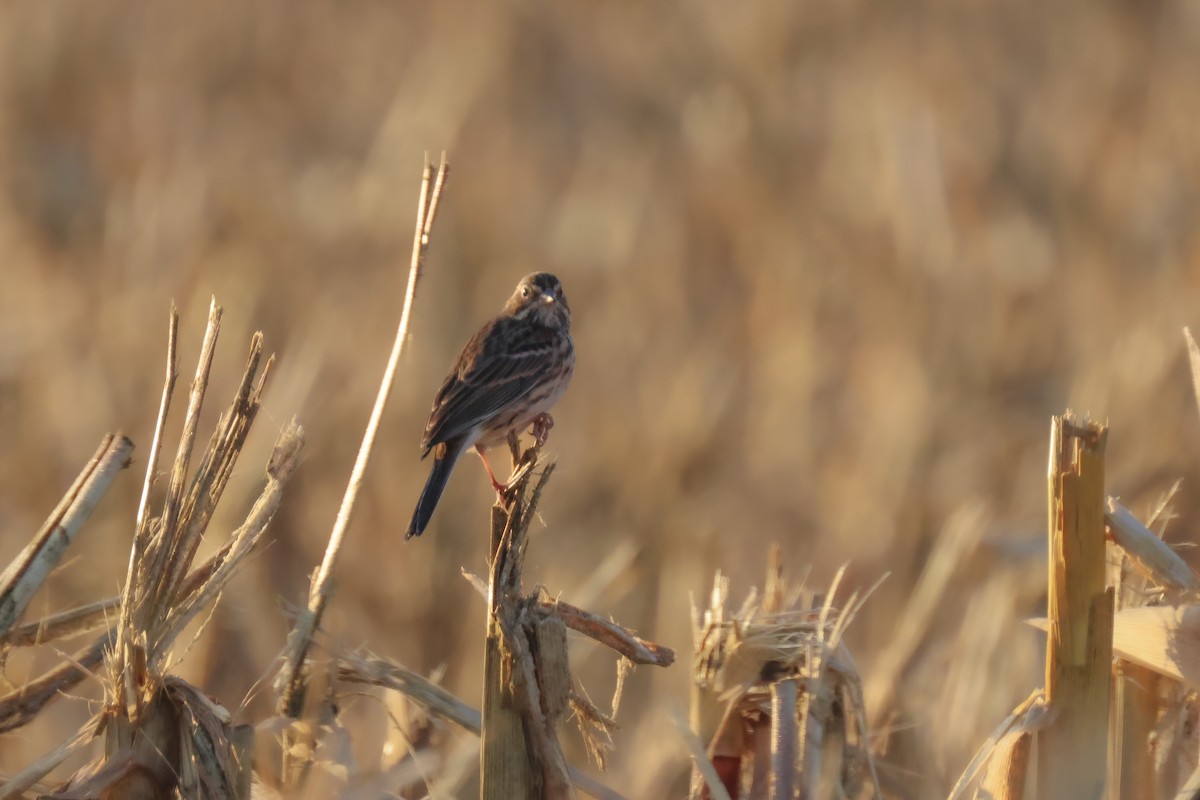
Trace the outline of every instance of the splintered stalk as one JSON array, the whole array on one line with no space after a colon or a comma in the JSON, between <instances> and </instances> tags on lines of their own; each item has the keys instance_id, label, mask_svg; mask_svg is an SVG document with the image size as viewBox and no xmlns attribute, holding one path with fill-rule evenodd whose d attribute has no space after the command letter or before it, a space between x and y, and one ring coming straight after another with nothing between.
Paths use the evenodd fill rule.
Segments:
<instances>
[{"instance_id":1,"label":"splintered stalk","mask_svg":"<svg viewBox=\"0 0 1200 800\"><path fill-rule=\"evenodd\" d=\"M1099 796L1107 773L1108 726L1113 632L1113 590L1105 586L1105 508L1104 459L1108 428L1090 420L1079 421L1070 413L1053 418L1049 464L1049 632L1046 656L1046 691L1048 704L1061 712L1058 721L1040 734L1038 796L1043 798Z\"/></svg>"}]
</instances>

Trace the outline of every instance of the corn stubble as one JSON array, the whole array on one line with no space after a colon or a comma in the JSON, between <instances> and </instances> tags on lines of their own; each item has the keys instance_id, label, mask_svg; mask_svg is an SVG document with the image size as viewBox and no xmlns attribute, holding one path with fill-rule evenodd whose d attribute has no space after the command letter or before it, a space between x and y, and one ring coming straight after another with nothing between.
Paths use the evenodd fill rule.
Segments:
<instances>
[{"instance_id":1,"label":"corn stubble","mask_svg":"<svg viewBox=\"0 0 1200 800\"><path fill-rule=\"evenodd\" d=\"M1197 602L1200 583L1185 562L1150 528L1168 519L1169 494L1145 524L1104 489L1107 425L1069 413L1053 418L1048 475L1049 513L1048 618L1029 621L1047 633L1045 684L1012 711L980 748L951 793L951 798L1104 798L1140 800L1198 796L1200 778L1195 737L1198 721L1197 689L1200 685L1200 607ZM1194 377L1200 375L1200 354L1189 332L1184 332Z\"/></svg>"},{"instance_id":2,"label":"corn stubble","mask_svg":"<svg viewBox=\"0 0 1200 800\"><path fill-rule=\"evenodd\" d=\"M97 670L106 694L103 707L85 727L63 745L0 787L0 796L21 796L67 757L100 736L105 754L41 796L55 800L180 796L201 798L248 796L253 754L253 728L235 724L229 711L195 687L170 673L175 643L188 624L210 609L261 539L282 498L283 488L297 464L305 433L294 421L283 426L266 469L265 486L242 524L228 535L215 555L199 564L195 558L259 409L274 358L263 358L262 334L252 337L245 373L229 406L224 410L195 468L191 469L201 411L208 388L222 313L213 301L183 424L160 512L151 514L148 507L156 483L161 434L170 409L176 375L177 312L170 310L167 370L155 438L148 463L123 595L56 614L31 624L14 625L30 594L51 571L118 468L128 465L133 443L118 434L109 437L39 533L5 574L2 606L5 610L4 648L42 644L102 627L106 629L93 644L41 678L0 699L0 726L7 731L29 723L48 703Z\"/></svg>"},{"instance_id":3,"label":"corn stubble","mask_svg":"<svg viewBox=\"0 0 1200 800\"><path fill-rule=\"evenodd\" d=\"M0 732L21 729L87 679L101 682L106 702L86 725L0 786L0 798L235 798L264 797L455 797L478 774L481 798L625 796L569 761L558 734L573 717L588 757L602 770L615 732L623 685L635 665L671 667L675 653L616 622L522 583L530 526L554 468L535 447L522 453L514 438L511 486L491 510L488 578L463 575L486 601L485 672L481 710L392 659L344 647L320 630L321 614L333 596L332 575L399 358L447 167L425 166L404 310L393 352L322 566L314 572L307 606L298 614L274 680L277 715L244 725L222 703L174 674L186 627L210 615L222 592L260 543L299 460L305 432L295 421L282 426L259 495L241 525L227 535L211 531L215 512L259 410L273 363L255 334L241 381L199 456L195 445L220 331L221 311L213 302L171 465L159 470L163 431L175 395L178 316L171 310L161 404L147 465L122 594L24 622L32 597L60 561L106 490L130 462L133 442L119 433L107 436L43 526L0 577L0 654L84 635L95 637L52 669L0 696ZM1105 491L1106 426L1068 413L1053 419L1048 476L1048 618L1032 622L1047 632L1045 683L1004 718L964 770L950 798L1161 798L1199 795L1200 580L1160 537L1170 497L1145 522ZM933 551L888 647L876 662L861 670L847 646L847 633L872 591L840 598L844 569L823 592L787 576L778 547L771 549L764 587L732 606L729 579L718 572L707 604L693 609L690 718L685 720L661 697L662 717L675 716L681 746L692 752L692 797L768 800L910 796L888 763L902 674L922 655L922 641L952 583L979 545L980 511L954 517ZM394 724L376 768L360 767L338 708L347 695L381 692ZM599 709L572 673L568 631L612 649L619 675L610 709ZM93 749L100 739L103 754L64 780L55 770ZM214 556L197 564L198 547L205 536L223 542ZM1188 332L1185 340L1195 379L1200 373L1200 351ZM447 745L446 722L471 734ZM989 582L977 592L981 602L993 598Z\"/></svg>"},{"instance_id":4,"label":"corn stubble","mask_svg":"<svg viewBox=\"0 0 1200 800\"><path fill-rule=\"evenodd\" d=\"M1196 738L1200 671L1200 580L1151 527L1167 517L1168 496L1146 524L1104 490L1107 426L1068 412L1052 419L1048 483L1048 618L1030 622L1048 633L1044 683L1007 716L969 762L949 797L957 798L1101 798L1151 800L1200 796ZM694 610L693 688L689 740L696 764L691 796L735 800L909 796L887 766L888 731L884 726L894 712L895 690L860 674L845 644L846 631L865 599L852 594L840 609L834 604L840 573L824 597L785 579L777 548L771 554L764 592L752 591L739 608L730 606L728 580L718 572L707 608ZM964 564L977 542L977 513L948 526L897 629L896 642L878 663L879 672L894 679L913 658L953 572ZM1194 369L1200 372L1200 352L1187 334Z\"/></svg>"},{"instance_id":5,"label":"corn stubble","mask_svg":"<svg viewBox=\"0 0 1200 800\"><path fill-rule=\"evenodd\" d=\"M853 592L839 609L834 603L843 572L838 572L828 593L819 594L787 579L778 546L771 549L764 591L752 590L739 608L729 606L729 579L717 573L707 608L693 610L694 655L691 728L705 745L704 755L712 762L713 770L697 771L692 790L694 796L741 798L857 797L868 791L878 797L880 790L868 733L861 678L843 636L865 599Z\"/></svg>"},{"instance_id":6,"label":"corn stubble","mask_svg":"<svg viewBox=\"0 0 1200 800\"><path fill-rule=\"evenodd\" d=\"M487 587L489 664L482 714L425 678L389 660L347 650L320 635L320 617L334 593L332 577L404 344L416 288L448 169L444 157L436 172L425 163L405 304L391 358L323 562L313 576L307 607L298 614L274 680L278 716L242 725L225 706L171 672L188 643L179 640L187 625L210 615L223 590L259 544L299 461L305 431L293 421L283 427L267 467L265 485L246 518L208 561L195 563L210 524L261 405L274 357L264 359L262 334L254 334L243 379L197 462L193 457L223 313L213 300L180 435L158 512L149 511L157 487L162 436L176 385L178 314L171 308L166 373L122 594L21 624L30 599L49 575L116 474L129 464L133 443L119 434L108 436L42 528L0 578L0 645L5 649L41 645L100 629L98 638L59 667L0 698L0 731L11 731L33 721L51 701L89 677L100 681L106 694L102 709L63 744L0 786L0 797L42 796L51 800L154 798L234 798L265 797L365 797L451 793L467 771L462 761L442 763L431 747L443 719L480 736L481 796L504 798L527 796L618 798L622 796L566 762L557 735L561 723L574 716L587 751L601 767L611 741L623 678L632 664L671 665L675 653L617 624L537 590L525 594L521 578L529 527L554 464L541 463L537 447L520 454L513 438L514 477L492 513L492 559ZM399 698L400 716L421 721L390 756L387 768L369 773L355 767L350 735L337 718L340 698L365 686L378 687ZM567 650L568 628L589 637L620 655L618 688L611 713L600 710L575 686ZM53 787L43 782L65 761L83 752L101 738L104 754ZM265 756L274 746L277 772Z\"/></svg>"}]
</instances>

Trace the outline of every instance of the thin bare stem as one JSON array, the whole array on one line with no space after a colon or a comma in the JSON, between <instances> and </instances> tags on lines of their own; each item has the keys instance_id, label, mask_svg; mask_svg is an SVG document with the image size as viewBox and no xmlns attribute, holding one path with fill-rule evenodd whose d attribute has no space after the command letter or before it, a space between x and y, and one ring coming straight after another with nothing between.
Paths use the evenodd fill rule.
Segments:
<instances>
[{"instance_id":1,"label":"thin bare stem","mask_svg":"<svg viewBox=\"0 0 1200 800\"><path fill-rule=\"evenodd\" d=\"M430 197L431 164L425 162L409 276L399 326L356 461L333 528L325 555L312 586L309 597L309 607L318 618L331 590L331 575L352 516L357 498L370 458L376 433L389 397L400 358L407 340L412 308L436 207L436 196ZM444 159L438 171L436 186L439 192L444 181L445 163Z\"/></svg>"},{"instance_id":2,"label":"thin bare stem","mask_svg":"<svg viewBox=\"0 0 1200 800\"><path fill-rule=\"evenodd\" d=\"M23 647L41 644L91 631L107 624L113 610L119 606L120 598L115 596L50 615L36 621L14 627L6 634L0 637L0 647Z\"/></svg>"},{"instance_id":3,"label":"thin bare stem","mask_svg":"<svg viewBox=\"0 0 1200 800\"><path fill-rule=\"evenodd\" d=\"M139 536L144 534L147 522L147 510L150 493L157 476L158 461L160 457L163 433L177 376L177 338L179 317L177 308L173 302L170 309L166 361L166 372L159 410L147 465L142 494L139 503L136 519L136 530ZM130 569L133 564L133 551L131 551Z\"/></svg>"},{"instance_id":4,"label":"thin bare stem","mask_svg":"<svg viewBox=\"0 0 1200 800\"><path fill-rule=\"evenodd\" d=\"M1189 360L1189 366L1193 385L1194 397L1199 409L1200 407L1200 346L1198 346L1189 328L1185 327L1183 331L1185 338L1185 342Z\"/></svg>"},{"instance_id":5,"label":"thin bare stem","mask_svg":"<svg viewBox=\"0 0 1200 800\"><path fill-rule=\"evenodd\" d=\"M149 519L147 514L150 492L157 478L158 463L161 452L162 438L177 377L177 353L178 309L172 302L169 315L166 372L155 429L136 518L135 531L127 568L127 575L121 597L118 631L118 641L128 641L132 624L133 600L137 566L140 562L149 537ZM118 662L123 662L123 654L119 652L116 656Z\"/></svg>"},{"instance_id":6,"label":"thin bare stem","mask_svg":"<svg viewBox=\"0 0 1200 800\"><path fill-rule=\"evenodd\" d=\"M448 170L444 153L431 191L432 167L427 158L424 166L406 294L398 328L380 386L346 490L334 524L322 562L311 584L307 609L300 615L287 647L284 666L277 684L282 714L294 718L298 715L302 697L302 670L313 636L333 591L332 574L354 511L356 501L369 461L377 431L388 400L396 371L408 337L411 313L437 207Z\"/></svg>"}]
</instances>

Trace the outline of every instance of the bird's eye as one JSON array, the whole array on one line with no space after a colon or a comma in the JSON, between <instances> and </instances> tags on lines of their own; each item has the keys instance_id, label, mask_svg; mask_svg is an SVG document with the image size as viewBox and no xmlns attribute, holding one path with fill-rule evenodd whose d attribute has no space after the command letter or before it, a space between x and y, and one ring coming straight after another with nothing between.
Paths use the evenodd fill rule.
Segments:
<instances>
[{"instance_id":1,"label":"bird's eye","mask_svg":"<svg viewBox=\"0 0 1200 800\"><path fill-rule=\"evenodd\" d=\"M528 298L531 294L530 286L526 285L521 287L521 294L523 298Z\"/></svg>"}]
</instances>

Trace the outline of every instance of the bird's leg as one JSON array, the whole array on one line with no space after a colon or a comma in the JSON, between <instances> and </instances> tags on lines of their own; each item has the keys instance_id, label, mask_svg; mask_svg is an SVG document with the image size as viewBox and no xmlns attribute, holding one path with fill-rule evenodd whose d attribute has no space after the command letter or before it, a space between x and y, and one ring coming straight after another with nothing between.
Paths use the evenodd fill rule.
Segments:
<instances>
[{"instance_id":1,"label":"bird's leg","mask_svg":"<svg viewBox=\"0 0 1200 800\"><path fill-rule=\"evenodd\" d=\"M532 433L535 439L538 450L544 445L554 424L553 419L549 413L540 413L534 420L532 424Z\"/></svg>"},{"instance_id":2,"label":"bird's leg","mask_svg":"<svg viewBox=\"0 0 1200 800\"><path fill-rule=\"evenodd\" d=\"M486 450L482 447L476 444L475 450L479 456L490 479L493 489L499 494L503 494L508 490L506 484L499 482L495 476L486 456Z\"/></svg>"}]
</instances>

